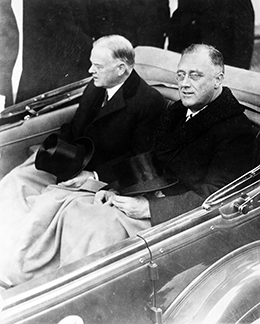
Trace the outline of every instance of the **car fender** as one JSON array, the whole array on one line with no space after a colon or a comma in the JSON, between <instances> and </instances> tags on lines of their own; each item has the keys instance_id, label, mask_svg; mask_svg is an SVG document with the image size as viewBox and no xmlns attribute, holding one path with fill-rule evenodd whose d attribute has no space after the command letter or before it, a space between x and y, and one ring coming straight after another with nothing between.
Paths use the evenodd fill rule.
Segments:
<instances>
[{"instance_id":1,"label":"car fender","mask_svg":"<svg viewBox=\"0 0 260 324\"><path fill-rule=\"evenodd\" d=\"M172 303L163 315L163 323L168 324L184 324L188 323L197 324L250 323L260 323L260 241L255 241L235 250L222 258L208 268L192 281Z\"/></svg>"}]
</instances>

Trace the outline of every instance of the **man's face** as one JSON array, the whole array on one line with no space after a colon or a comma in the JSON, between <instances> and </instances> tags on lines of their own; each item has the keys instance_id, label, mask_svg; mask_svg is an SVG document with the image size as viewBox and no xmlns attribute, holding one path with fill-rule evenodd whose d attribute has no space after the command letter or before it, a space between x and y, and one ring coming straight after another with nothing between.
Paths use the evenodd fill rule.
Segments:
<instances>
[{"instance_id":1,"label":"man's face","mask_svg":"<svg viewBox=\"0 0 260 324\"><path fill-rule=\"evenodd\" d=\"M112 57L111 51L106 48L98 45L92 49L90 58L91 64L89 71L93 76L94 83L96 87L110 88L120 83L121 80L119 74L119 66L120 62Z\"/></svg>"},{"instance_id":2,"label":"man's face","mask_svg":"<svg viewBox=\"0 0 260 324\"><path fill-rule=\"evenodd\" d=\"M220 68L213 65L210 59L207 51L204 49L198 52L185 54L182 57L179 63L177 72L177 76L180 98L184 106L188 107L194 112L196 112L215 99L218 93L217 81L216 77L220 72Z\"/></svg>"}]
</instances>

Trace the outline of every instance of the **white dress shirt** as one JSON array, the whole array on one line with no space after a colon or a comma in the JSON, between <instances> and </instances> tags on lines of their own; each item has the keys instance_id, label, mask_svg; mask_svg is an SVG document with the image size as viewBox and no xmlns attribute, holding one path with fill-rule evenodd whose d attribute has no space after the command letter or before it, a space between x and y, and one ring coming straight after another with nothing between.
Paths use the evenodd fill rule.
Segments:
<instances>
[{"instance_id":1,"label":"white dress shirt","mask_svg":"<svg viewBox=\"0 0 260 324\"><path fill-rule=\"evenodd\" d=\"M195 112L193 112L188 108L186 115L186 121L187 121L191 118L195 116L197 114L203 110L208 106L206 104L206 106L199 110Z\"/></svg>"},{"instance_id":2,"label":"white dress shirt","mask_svg":"<svg viewBox=\"0 0 260 324\"><path fill-rule=\"evenodd\" d=\"M106 89L108 97L108 100L110 100L119 89L123 84L124 83L121 83L111 88L108 88Z\"/></svg>"}]
</instances>

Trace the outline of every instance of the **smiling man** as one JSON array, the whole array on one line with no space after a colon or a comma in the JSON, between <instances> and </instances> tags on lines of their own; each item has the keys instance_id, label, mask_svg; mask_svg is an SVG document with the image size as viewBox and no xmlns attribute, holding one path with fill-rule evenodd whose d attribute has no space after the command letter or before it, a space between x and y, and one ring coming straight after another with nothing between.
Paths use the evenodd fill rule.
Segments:
<instances>
[{"instance_id":1,"label":"smiling man","mask_svg":"<svg viewBox=\"0 0 260 324\"><path fill-rule=\"evenodd\" d=\"M180 99L185 107L189 108L192 113L196 113L208 104L216 99L222 93L222 82L224 75L224 67L221 61L221 56L218 56L218 52L211 49L213 58L217 65L210 61L212 60L209 54L209 48L205 47L196 47L201 49L196 51L195 50L195 46L184 52L181 60L178 66L177 77L179 88ZM194 47L194 52L189 55L189 51Z\"/></svg>"},{"instance_id":2,"label":"smiling man","mask_svg":"<svg viewBox=\"0 0 260 324\"><path fill-rule=\"evenodd\" d=\"M244 113L244 109L233 95L229 88L223 86L222 82L224 78L224 67L222 54L212 46L196 44L187 48L182 54L176 76L178 84L180 99L170 107L163 116L159 127L154 145L154 149L164 168L164 174L167 179L178 179L178 184L163 190L159 193L144 196L128 197L117 195L113 193L101 191L96 194L96 203L101 204L105 198L108 203L116 207L131 218L144 219L150 218L152 226L163 222L201 205L208 196L249 170L253 167L253 154L254 136L251 123Z\"/></svg>"}]
</instances>

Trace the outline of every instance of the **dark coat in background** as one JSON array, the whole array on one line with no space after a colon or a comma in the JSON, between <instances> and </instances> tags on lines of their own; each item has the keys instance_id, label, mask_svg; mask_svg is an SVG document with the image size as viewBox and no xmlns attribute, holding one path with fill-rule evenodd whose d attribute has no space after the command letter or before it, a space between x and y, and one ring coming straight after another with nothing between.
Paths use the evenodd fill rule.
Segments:
<instances>
[{"instance_id":1,"label":"dark coat in background","mask_svg":"<svg viewBox=\"0 0 260 324\"><path fill-rule=\"evenodd\" d=\"M89 28L86 16L86 2L83 0L23 0L23 30L22 67L23 69L15 103L28 99L32 97L89 76L88 69L90 66L89 58L92 47L92 39L88 35ZM11 5L11 0L3 0L0 4L0 94L6 95L6 107L13 104L13 91L11 81L13 69L18 52L19 35L15 18Z\"/></svg>"},{"instance_id":2,"label":"dark coat in background","mask_svg":"<svg viewBox=\"0 0 260 324\"><path fill-rule=\"evenodd\" d=\"M254 167L253 162L254 134L250 120L243 114L243 108L232 94L228 88L224 88L222 94L206 108L185 123L187 108L179 101L172 105L163 117L158 132L155 147L158 157L164 166L164 171L167 178L180 180L178 184L162 192L167 196L163 198L154 198L150 200L151 220L153 225L158 224L199 206L211 194L237 178Z\"/></svg>"},{"instance_id":3,"label":"dark coat in background","mask_svg":"<svg viewBox=\"0 0 260 324\"><path fill-rule=\"evenodd\" d=\"M95 146L95 151L92 159L87 168L89 170L96 170L99 174L101 180L108 182L114 180L111 171L109 170L110 162L116 162L118 158L122 159L140 153L150 150L152 146L153 136L159 117L165 109L166 103L163 97L158 91L147 85L145 81L141 79L134 70L123 85L101 110L101 108L105 93L105 89L95 87L92 81L86 88L79 106L71 123L62 126L62 135L64 139L70 141L79 137L84 136L90 137L93 141Z\"/></svg>"},{"instance_id":4,"label":"dark coat in background","mask_svg":"<svg viewBox=\"0 0 260 324\"><path fill-rule=\"evenodd\" d=\"M254 41L254 11L251 0L179 0L178 7L174 12L171 18L169 33L169 45L168 49L173 51L180 52L192 43L203 43L215 46L223 55L225 64L247 69L249 69L253 51Z\"/></svg>"},{"instance_id":5,"label":"dark coat in background","mask_svg":"<svg viewBox=\"0 0 260 324\"><path fill-rule=\"evenodd\" d=\"M23 5L23 72L21 78L17 96L17 103L34 96L81 79L88 76L88 69L90 66L89 58L92 47L92 40L88 35L88 22L86 18L86 8L84 0L24 0Z\"/></svg>"},{"instance_id":6,"label":"dark coat in background","mask_svg":"<svg viewBox=\"0 0 260 324\"><path fill-rule=\"evenodd\" d=\"M91 30L90 35L96 39L102 36L112 34L119 34L125 37L131 41L134 47L140 45L147 45L164 48L165 37L168 26L170 15L169 0L94 0L88 0L87 8L87 15Z\"/></svg>"}]
</instances>

